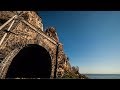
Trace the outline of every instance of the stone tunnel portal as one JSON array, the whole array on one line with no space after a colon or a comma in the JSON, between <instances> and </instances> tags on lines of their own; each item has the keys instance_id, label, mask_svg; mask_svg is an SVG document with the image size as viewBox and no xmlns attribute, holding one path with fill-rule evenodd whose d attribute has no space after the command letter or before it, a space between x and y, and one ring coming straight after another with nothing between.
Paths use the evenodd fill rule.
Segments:
<instances>
[{"instance_id":1,"label":"stone tunnel portal","mask_svg":"<svg viewBox=\"0 0 120 90\"><path fill-rule=\"evenodd\" d=\"M8 69L6 76L6 78L50 78L51 72L51 58L49 54L46 49L38 45L37 45L32 44L28 45L21 50L20 51L13 59Z\"/></svg>"}]
</instances>

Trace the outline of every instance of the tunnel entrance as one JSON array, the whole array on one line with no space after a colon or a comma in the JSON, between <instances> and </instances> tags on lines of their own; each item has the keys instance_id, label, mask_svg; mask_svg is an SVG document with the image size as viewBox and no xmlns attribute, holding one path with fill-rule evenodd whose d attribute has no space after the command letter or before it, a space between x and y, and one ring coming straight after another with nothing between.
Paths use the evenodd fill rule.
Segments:
<instances>
[{"instance_id":1,"label":"tunnel entrance","mask_svg":"<svg viewBox=\"0 0 120 90\"><path fill-rule=\"evenodd\" d=\"M23 48L13 59L11 64L8 69L6 76L6 78L50 78L51 72L51 58L49 54L46 49L38 45L31 44L33 45L29 45Z\"/></svg>"}]
</instances>

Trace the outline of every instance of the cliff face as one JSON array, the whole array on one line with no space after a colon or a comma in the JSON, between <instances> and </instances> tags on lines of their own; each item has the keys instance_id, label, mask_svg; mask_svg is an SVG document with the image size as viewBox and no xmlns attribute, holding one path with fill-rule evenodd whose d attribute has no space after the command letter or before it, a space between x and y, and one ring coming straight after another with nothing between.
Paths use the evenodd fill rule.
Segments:
<instances>
[{"instance_id":1,"label":"cliff face","mask_svg":"<svg viewBox=\"0 0 120 90\"><path fill-rule=\"evenodd\" d=\"M50 36L50 37L58 42L59 42L59 39L56 31L54 27L51 27L47 28L45 32L46 34L46 35Z\"/></svg>"},{"instance_id":2,"label":"cliff face","mask_svg":"<svg viewBox=\"0 0 120 90\"><path fill-rule=\"evenodd\" d=\"M42 19L35 13L37 12L31 11L24 11L22 15L20 16L23 16L25 20L31 24L38 29L42 30L43 32L43 28Z\"/></svg>"},{"instance_id":3,"label":"cliff face","mask_svg":"<svg viewBox=\"0 0 120 90\"><path fill-rule=\"evenodd\" d=\"M9 53L10 53L11 49L13 49L16 44L17 47L16 43L22 44L20 43L41 43L39 44L46 48L49 52L53 61L52 63L54 64L55 61L55 58L57 57L57 77L60 78L68 78L65 76L66 72L71 72L68 74L74 73L70 63L69 60L69 59L65 53L64 52L63 46L61 43L58 47L58 55L56 56L56 50L56 46L55 46L46 39L39 36L38 35L35 31L30 31L32 30L25 25L22 24L24 23L19 23L18 25L14 25L15 28L13 28L12 32L16 33L14 34L18 34L23 35L21 36L23 37L12 34L7 42L7 44L6 44L2 47L4 50L3 52L1 48L0 55L0 61L2 61L2 60L5 56L6 55ZM39 30L50 38L54 40L58 43L59 43L59 38L57 34L56 29L53 27L51 27L47 28L44 32L43 28L42 19L35 13L37 12L31 11L1 11L0 14L0 25L4 24L5 22L16 14L18 14L22 16L26 21L34 27L38 29L36 30ZM0 34L0 39L2 38L5 33L1 31ZM53 70L55 65L54 65L52 66L52 70ZM16 42L15 44L14 41ZM74 75L76 75L75 73ZM9 24L8 25L9 27Z\"/></svg>"},{"instance_id":4,"label":"cliff face","mask_svg":"<svg viewBox=\"0 0 120 90\"><path fill-rule=\"evenodd\" d=\"M37 12L31 11L1 11L0 14L0 23L3 24L4 23L9 19L16 14L21 14L22 17L28 22L38 29L41 29L43 32L43 28L42 19L35 13Z\"/></svg>"}]
</instances>

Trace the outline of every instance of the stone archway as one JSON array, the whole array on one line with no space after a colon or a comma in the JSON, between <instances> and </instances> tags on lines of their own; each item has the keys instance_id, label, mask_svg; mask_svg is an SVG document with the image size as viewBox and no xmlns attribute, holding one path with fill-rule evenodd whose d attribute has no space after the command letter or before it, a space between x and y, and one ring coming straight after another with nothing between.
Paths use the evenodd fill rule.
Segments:
<instances>
[{"instance_id":1,"label":"stone archway","mask_svg":"<svg viewBox=\"0 0 120 90\"><path fill-rule=\"evenodd\" d=\"M13 59L9 67L5 78L50 78L51 74L51 58L49 54L46 49L38 45L30 44L28 45L21 50L20 51Z\"/></svg>"}]
</instances>

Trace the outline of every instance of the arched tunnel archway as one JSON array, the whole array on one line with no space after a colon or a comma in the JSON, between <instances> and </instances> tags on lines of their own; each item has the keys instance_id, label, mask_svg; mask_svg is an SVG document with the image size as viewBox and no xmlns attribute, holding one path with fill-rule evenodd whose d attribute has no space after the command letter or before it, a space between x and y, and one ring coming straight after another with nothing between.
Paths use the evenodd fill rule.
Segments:
<instances>
[{"instance_id":1,"label":"arched tunnel archway","mask_svg":"<svg viewBox=\"0 0 120 90\"><path fill-rule=\"evenodd\" d=\"M21 50L20 51L13 59L8 69L6 76L6 78L50 78L51 72L51 58L49 54L46 49L38 45L37 45L32 44L28 45Z\"/></svg>"}]
</instances>

